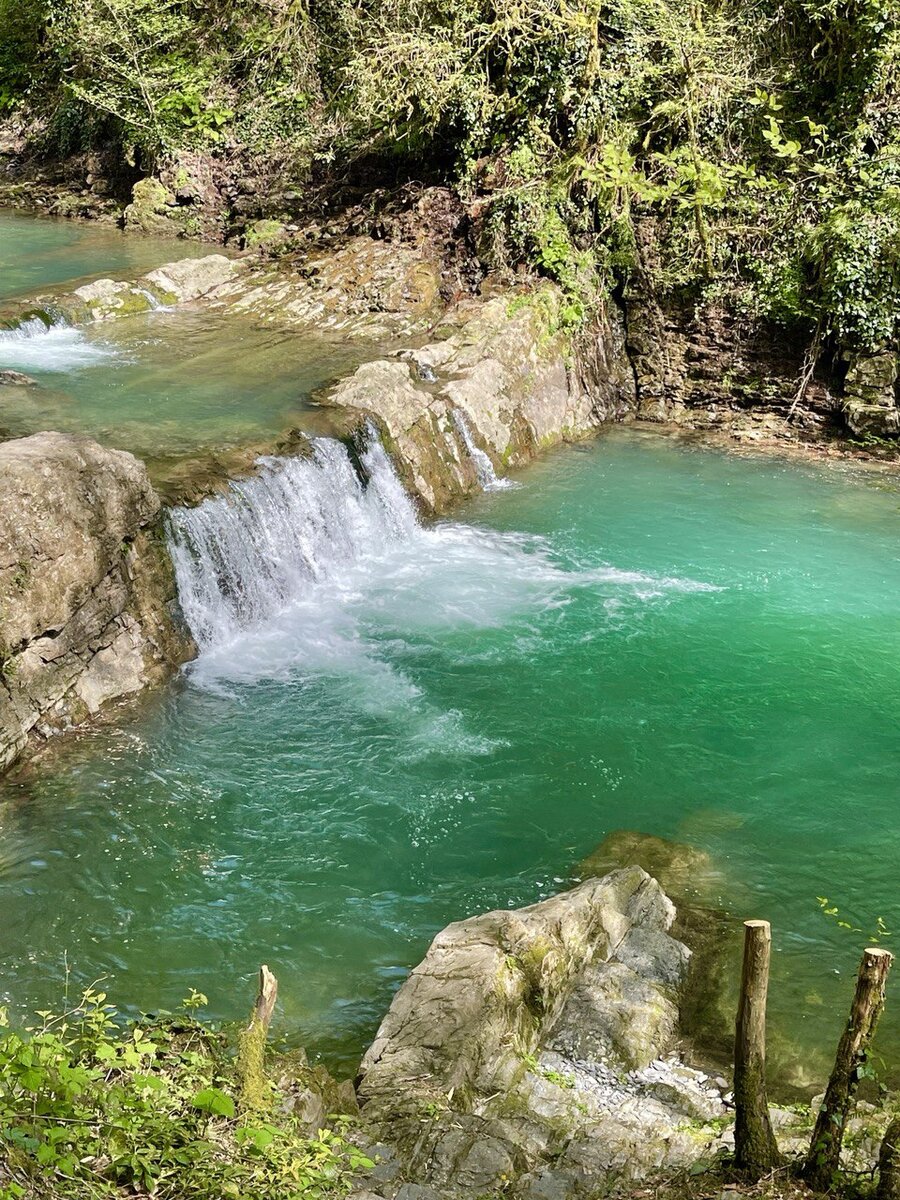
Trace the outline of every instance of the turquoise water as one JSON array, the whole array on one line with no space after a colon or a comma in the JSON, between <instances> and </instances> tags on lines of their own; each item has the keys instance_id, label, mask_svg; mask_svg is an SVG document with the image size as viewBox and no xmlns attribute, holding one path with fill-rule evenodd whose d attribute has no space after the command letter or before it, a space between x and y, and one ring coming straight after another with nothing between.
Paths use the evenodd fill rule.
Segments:
<instances>
[{"instance_id":1,"label":"turquoise water","mask_svg":"<svg viewBox=\"0 0 900 1200\"><path fill-rule=\"evenodd\" d=\"M166 262L186 257L197 257L210 252L209 248L194 242L129 235L109 225L98 225L62 219L42 218L0 209L0 301L49 289L71 288L90 278L106 275L136 276Z\"/></svg>"},{"instance_id":2,"label":"turquoise water","mask_svg":"<svg viewBox=\"0 0 900 1200\"><path fill-rule=\"evenodd\" d=\"M78 329L61 327L23 337L0 331L0 367L26 372L39 386L0 388L0 430L15 438L46 429L89 434L105 445L128 450L149 460L170 459L264 441L309 417L309 395L337 375L352 369L375 350L362 344L260 326L245 318L227 317L200 309L164 309Z\"/></svg>"},{"instance_id":3,"label":"turquoise water","mask_svg":"<svg viewBox=\"0 0 900 1200\"><path fill-rule=\"evenodd\" d=\"M709 850L722 873L721 901L739 918L763 915L773 922L772 1024L795 1066L793 1082L815 1084L843 1020L858 954L878 918L896 928L898 716L900 704L900 493L883 479L844 469L738 457L619 429L588 445L558 451L520 476L521 488L485 495L450 522L382 546L364 536L362 552L272 620L207 652L182 678L117 726L68 743L0 787L0 954L3 996L17 1006L58 1004L66 963L79 982L105 975L109 992L134 1006L172 1005L193 985L208 993L215 1016L242 1015L258 962L267 961L281 979L282 1027L336 1063L348 1065L371 1036L393 990L445 922L489 907L525 904L564 886L577 862L613 830L630 828L690 841ZM900 1063L900 1006L892 994L879 1042L890 1064ZM821 912L816 897L825 895L860 932L847 931Z\"/></svg>"},{"instance_id":4,"label":"turquoise water","mask_svg":"<svg viewBox=\"0 0 900 1200\"><path fill-rule=\"evenodd\" d=\"M109 446L129 450L148 460L155 483L163 487L184 477L183 460L254 445L268 445L297 423L313 424L309 403L312 392L376 352L371 346L260 326L252 321L183 306L77 328L59 326L48 329L38 320L16 330L0 330L0 367L26 373L37 386L0 386L0 437L17 437L47 429L87 434ZM165 261L211 252L201 244L127 236L112 227L30 217L0 210L0 298L33 293L43 288L69 289L85 277L109 274L132 277Z\"/></svg>"}]
</instances>

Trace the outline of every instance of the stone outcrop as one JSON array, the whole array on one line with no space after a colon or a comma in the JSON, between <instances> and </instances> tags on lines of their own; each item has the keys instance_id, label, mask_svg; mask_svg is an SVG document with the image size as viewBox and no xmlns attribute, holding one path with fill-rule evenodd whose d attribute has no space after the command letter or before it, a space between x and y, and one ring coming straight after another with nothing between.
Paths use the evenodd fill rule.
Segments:
<instances>
[{"instance_id":1,"label":"stone outcrop","mask_svg":"<svg viewBox=\"0 0 900 1200\"><path fill-rule=\"evenodd\" d=\"M34 297L25 308L19 302L0 313L0 326L13 327L22 321L39 317L49 325L55 322L78 325L108 320L150 311L161 306L185 303L208 298L225 285L232 282L246 270L246 263L218 253L194 259L188 258L168 264L132 281L119 281L108 278L94 280L69 292Z\"/></svg>"},{"instance_id":2,"label":"stone outcrop","mask_svg":"<svg viewBox=\"0 0 900 1200\"><path fill-rule=\"evenodd\" d=\"M895 400L898 371L897 356L889 351L879 354L853 357L850 361L844 384L843 414L849 428L855 435L883 438L893 438L900 434L900 411Z\"/></svg>"},{"instance_id":3,"label":"stone outcrop","mask_svg":"<svg viewBox=\"0 0 900 1200\"><path fill-rule=\"evenodd\" d=\"M419 1185L423 1195L473 1197L497 1193L535 1200L594 1195L611 1180L687 1166L723 1146L721 1086L677 1059L678 997L691 951L668 933L676 911L658 884L639 867L626 867L523 910L491 912L450 926L437 936L426 956L402 986L361 1065L358 1092L363 1116L390 1147L366 1185L375 1195L401 1196L404 1186Z\"/></svg>"},{"instance_id":4,"label":"stone outcrop","mask_svg":"<svg viewBox=\"0 0 900 1200\"><path fill-rule=\"evenodd\" d=\"M142 464L129 453L105 449L89 439L53 433L43 433L0 444L0 770L12 762L32 740L76 723L99 710L105 702L136 692L147 684L161 679L178 663L189 657L193 646L173 617L175 592L170 563L158 529L159 503Z\"/></svg>"},{"instance_id":5,"label":"stone outcrop","mask_svg":"<svg viewBox=\"0 0 900 1200\"><path fill-rule=\"evenodd\" d=\"M570 338L558 325L559 292L549 287L536 292L461 303L445 317L446 337L390 358L368 362L329 391L326 403L373 417L408 489L418 496L427 513L440 513L480 486L468 439L488 457L497 476L530 460L540 449L586 435L603 421L630 411L634 401L634 380L624 354L623 333L613 310L584 339L577 355Z\"/></svg>"},{"instance_id":6,"label":"stone outcrop","mask_svg":"<svg viewBox=\"0 0 900 1200\"><path fill-rule=\"evenodd\" d=\"M357 1088L362 1124L356 1135L376 1163L361 1174L350 1200L595 1200L599 1196L637 1194L685 1173L706 1177L702 1192L721 1189L721 1156L733 1153L733 1105L727 1078L685 1064L684 981L698 949L674 938L675 929L691 925L654 880L638 865L620 867L529 908L488 913L446 927L398 993L361 1065ZM652 862L690 902L717 889L722 879L703 850L630 831L612 833L579 868L586 875L616 860ZM873 1173L890 1109L860 1102L849 1122L842 1162L854 1174ZM802 1159L807 1151L820 1096L809 1105L770 1108L778 1143L788 1161ZM704 981L709 1001L722 985L714 971ZM736 996L729 1011L732 1042Z\"/></svg>"},{"instance_id":7,"label":"stone outcrop","mask_svg":"<svg viewBox=\"0 0 900 1200\"><path fill-rule=\"evenodd\" d=\"M338 248L325 252L319 250L284 267L258 267L219 290L217 300L236 311L252 315L264 321L291 326L313 325L318 330L339 331L348 336L379 340L422 333L443 318L444 306L439 291L441 279L440 261L410 246L356 236Z\"/></svg>"}]
</instances>

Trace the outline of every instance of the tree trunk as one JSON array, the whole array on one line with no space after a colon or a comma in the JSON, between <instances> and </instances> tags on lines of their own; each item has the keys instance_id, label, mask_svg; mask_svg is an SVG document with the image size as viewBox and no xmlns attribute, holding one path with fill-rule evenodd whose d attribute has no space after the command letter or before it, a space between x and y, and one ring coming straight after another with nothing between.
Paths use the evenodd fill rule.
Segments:
<instances>
[{"instance_id":1,"label":"tree trunk","mask_svg":"<svg viewBox=\"0 0 900 1200\"><path fill-rule=\"evenodd\" d=\"M879 1180L876 1194L877 1200L900 1200L900 1117L895 1117L888 1126L882 1141L879 1157Z\"/></svg>"},{"instance_id":2,"label":"tree trunk","mask_svg":"<svg viewBox=\"0 0 900 1200\"><path fill-rule=\"evenodd\" d=\"M259 970L259 985L257 997L248 1026L240 1033L237 1060L240 1104L243 1111L258 1111L267 1107L271 1097L265 1073L265 1049L268 1031L276 1003L278 986L276 978L265 964Z\"/></svg>"},{"instance_id":3,"label":"tree trunk","mask_svg":"<svg viewBox=\"0 0 900 1200\"><path fill-rule=\"evenodd\" d=\"M838 1046L835 1063L815 1126L809 1151L803 1169L803 1178L813 1190L823 1191L829 1190L839 1165L843 1136L859 1080L859 1070L865 1062L868 1047L884 1005L886 980L893 957L887 950L868 947L863 954L858 973L856 990L847 1025Z\"/></svg>"},{"instance_id":4,"label":"tree trunk","mask_svg":"<svg viewBox=\"0 0 900 1200\"><path fill-rule=\"evenodd\" d=\"M757 1178L779 1164L781 1159L770 1121L765 1076L766 1006L771 944L770 926L766 921L753 920L745 922L745 937L740 999L736 1025L734 1095L736 1113L735 1124L735 1167L742 1172Z\"/></svg>"}]
</instances>

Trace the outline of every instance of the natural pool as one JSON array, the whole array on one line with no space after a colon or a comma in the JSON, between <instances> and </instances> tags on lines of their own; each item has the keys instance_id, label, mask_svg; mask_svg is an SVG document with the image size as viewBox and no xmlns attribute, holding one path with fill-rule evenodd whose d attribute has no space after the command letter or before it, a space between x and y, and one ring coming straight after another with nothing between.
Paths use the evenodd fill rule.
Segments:
<instances>
[{"instance_id":1,"label":"natural pool","mask_svg":"<svg viewBox=\"0 0 900 1200\"><path fill-rule=\"evenodd\" d=\"M577 862L611 830L632 828L689 841L709 850L723 874L721 900L737 916L765 916L774 923L772 1026L802 1076L815 1083L843 1022L859 950L879 919L896 928L898 706L900 702L899 491L883 477L762 457L745 458L616 429L593 443L561 450L522 474L520 489L486 494L450 521L418 531L383 471L384 504L348 499L334 461L320 479L299 465L288 482L297 513L320 504L323 520L299 524L295 548L284 500L249 491L239 512L273 510L241 540L220 510L199 531L233 539L260 591L243 598L252 628L230 627L228 604L201 580L190 594L209 619L207 648L183 678L116 726L65 745L0 786L2 992L15 1007L58 1004L67 965L78 982L105 975L106 990L134 1006L172 1005L193 985L208 993L215 1016L243 1015L256 965L266 960L281 978L284 1029L346 1067L370 1037L398 982L444 922L490 907L524 904L563 886ZM261 530L281 529L284 560L270 570L272 582L297 581L293 602L282 609L257 558ZM900 1006L891 999L879 1040L891 1065L900 1062ZM846 931L819 910L824 896L861 932Z\"/></svg>"},{"instance_id":2,"label":"natural pool","mask_svg":"<svg viewBox=\"0 0 900 1200\"><path fill-rule=\"evenodd\" d=\"M311 414L310 399L314 391L375 353L374 346L307 333L301 336L244 319L184 306L76 328L60 325L49 328L35 319L16 329L0 329L0 368L26 373L37 386L0 386L0 435L15 438L45 429L87 434L107 445L128 450L148 460L154 481L165 489L171 481L176 489L191 471L184 461L209 455L241 447L272 444L278 436L299 423L312 428L328 428L327 414ZM209 253L211 248L194 243L128 236L110 227L47 219L0 211L0 298L32 294L40 288L70 289L85 277L109 274L132 277L172 259Z\"/></svg>"},{"instance_id":3,"label":"natural pool","mask_svg":"<svg viewBox=\"0 0 900 1200\"><path fill-rule=\"evenodd\" d=\"M197 242L139 236L127 234L111 225L86 223L58 218L37 218L31 215L0 208L0 301L48 289L71 288L88 279L102 275L135 276L167 262L186 257L198 257L210 251Z\"/></svg>"}]
</instances>

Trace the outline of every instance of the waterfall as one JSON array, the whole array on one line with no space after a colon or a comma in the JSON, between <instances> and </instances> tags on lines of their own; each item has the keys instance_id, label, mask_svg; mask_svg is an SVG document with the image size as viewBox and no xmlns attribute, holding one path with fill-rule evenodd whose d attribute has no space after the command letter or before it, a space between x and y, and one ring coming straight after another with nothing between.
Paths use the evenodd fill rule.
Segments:
<instances>
[{"instance_id":1,"label":"waterfall","mask_svg":"<svg viewBox=\"0 0 900 1200\"><path fill-rule=\"evenodd\" d=\"M153 292L144 287L133 285L132 290L143 297L147 300L151 311L170 311L173 306L169 305L164 305Z\"/></svg>"},{"instance_id":2,"label":"waterfall","mask_svg":"<svg viewBox=\"0 0 900 1200\"><path fill-rule=\"evenodd\" d=\"M177 507L170 513L169 536L182 610L201 651L228 641L242 631L262 624L370 551L410 537L418 527L416 513L379 441L373 436L360 459L361 475L341 442L327 438L315 439L309 458L261 458L257 476L231 484L227 493L193 508Z\"/></svg>"},{"instance_id":3,"label":"waterfall","mask_svg":"<svg viewBox=\"0 0 900 1200\"><path fill-rule=\"evenodd\" d=\"M516 486L513 481L497 476L490 458L485 451L478 447L474 440L464 413L459 409L453 409L453 419L455 424L475 468L477 478L480 485L484 491L500 490Z\"/></svg>"},{"instance_id":4,"label":"waterfall","mask_svg":"<svg viewBox=\"0 0 900 1200\"><path fill-rule=\"evenodd\" d=\"M23 320L11 328L0 329L0 368L6 368L60 372L91 365L110 356L113 352L110 347L88 340L83 331L57 318L50 323L38 315Z\"/></svg>"}]
</instances>

